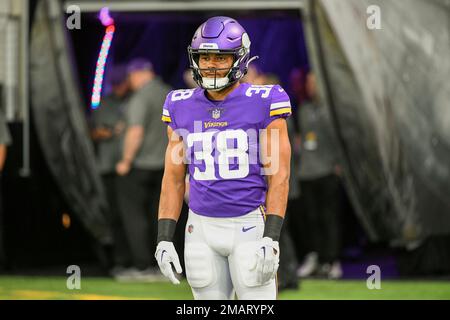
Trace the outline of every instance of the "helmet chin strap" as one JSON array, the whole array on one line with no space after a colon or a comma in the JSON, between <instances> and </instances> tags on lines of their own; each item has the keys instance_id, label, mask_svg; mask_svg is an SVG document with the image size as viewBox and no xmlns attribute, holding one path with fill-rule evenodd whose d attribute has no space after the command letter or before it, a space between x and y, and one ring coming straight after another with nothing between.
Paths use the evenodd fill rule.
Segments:
<instances>
[{"instance_id":1,"label":"helmet chin strap","mask_svg":"<svg viewBox=\"0 0 450 320\"><path fill-rule=\"evenodd\" d=\"M255 60L259 59L259 56L254 56L248 60L246 64L246 69L247 69L250 63Z\"/></svg>"}]
</instances>

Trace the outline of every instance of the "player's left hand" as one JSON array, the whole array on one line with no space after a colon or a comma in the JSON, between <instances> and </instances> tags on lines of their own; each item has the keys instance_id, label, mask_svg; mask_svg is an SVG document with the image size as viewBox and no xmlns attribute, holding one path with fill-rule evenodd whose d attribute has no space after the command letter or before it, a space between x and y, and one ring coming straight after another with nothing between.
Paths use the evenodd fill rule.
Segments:
<instances>
[{"instance_id":1,"label":"player's left hand","mask_svg":"<svg viewBox=\"0 0 450 320\"><path fill-rule=\"evenodd\" d=\"M257 280L260 285L262 285L266 283L270 280L274 278L277 272L279 264L279 245L278 241L275 241L268 237L265 237L260 240L258 244L256 263L252 269L256 269L257 275Z\"/></svg>"}]
</instances>

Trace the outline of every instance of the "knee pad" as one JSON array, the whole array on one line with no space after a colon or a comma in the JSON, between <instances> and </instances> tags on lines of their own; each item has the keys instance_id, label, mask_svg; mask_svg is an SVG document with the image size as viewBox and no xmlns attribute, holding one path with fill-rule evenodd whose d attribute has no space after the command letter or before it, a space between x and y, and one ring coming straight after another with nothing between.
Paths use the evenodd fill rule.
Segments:
<instances>
[{"instance_id":1,"label":"knee pad","mask_svg":"<svg viewBox=\"0 0 450 320\"><path fill-rule=\"evenodd\" d=\"M214 259L214 255L212 251L209 246L204 243L200 242L194 242L190 243L185 243L185 257L186 277L189 284L193 288L203 288L212 285L216 280L216 275L217 273L215 269Z\"/></svg>"}]
</instances>

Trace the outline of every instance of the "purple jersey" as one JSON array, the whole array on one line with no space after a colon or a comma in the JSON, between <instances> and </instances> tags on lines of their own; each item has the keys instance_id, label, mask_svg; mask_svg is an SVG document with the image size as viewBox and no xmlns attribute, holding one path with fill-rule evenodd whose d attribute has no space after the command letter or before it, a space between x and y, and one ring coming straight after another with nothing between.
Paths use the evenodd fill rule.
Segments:
<instances>
[{"instance_id":1,"label":"purple jersey","mask_svg":"<svg viewBox=\"0 0 450 320\"><path fill-rule=\"evenodd\" d=\"M222 101L218 102L210 101L205 95L205 90L200 88L173 91L168 94L163 108L162 120L167 123L182 137L186 150L186 159L190 176L190 193L189 206L191 210L200 215L215 217L234 217L243 215L264 204L266 195L267 186L259 153L259 132L264 129L274 120L281 117L286 118L291 114L291 109L289 97L279 85L259 85L241 84Z\"/></svg>"}]
</instances>

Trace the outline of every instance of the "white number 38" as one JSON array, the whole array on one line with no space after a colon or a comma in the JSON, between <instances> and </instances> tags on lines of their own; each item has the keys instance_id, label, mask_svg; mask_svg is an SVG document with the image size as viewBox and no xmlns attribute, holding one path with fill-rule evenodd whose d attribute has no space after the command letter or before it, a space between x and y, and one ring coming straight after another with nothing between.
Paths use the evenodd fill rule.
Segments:
<instances>
[{"instance_id":1,"label":"white number 38","mask_svg":"<svg viewBox=\"0 0 450 320\"><path fill-rule=\"evenodd\" d=\"M235 130L227 130L218 132L204 132L192 133L187 136L187 148L194 147L194 142L201 142L202 146L202 150L194 151L195 160L203 160L205 165L205 171L200 171L199 167L195 167L193 178L197 180L217 180L215 173L215 160L212 154L213 148L213 137L216 133L216 150L218 153L218 174L223 179L236 179L246 177L249 173L249 156L247 152L249 148L248 143L248 136L246 132L241 129ZM237 159L237 169L230 169L231 159ZM236 142L236 147L229 148L227 142L232 139Z\"/></svg>"}]
</instances>

